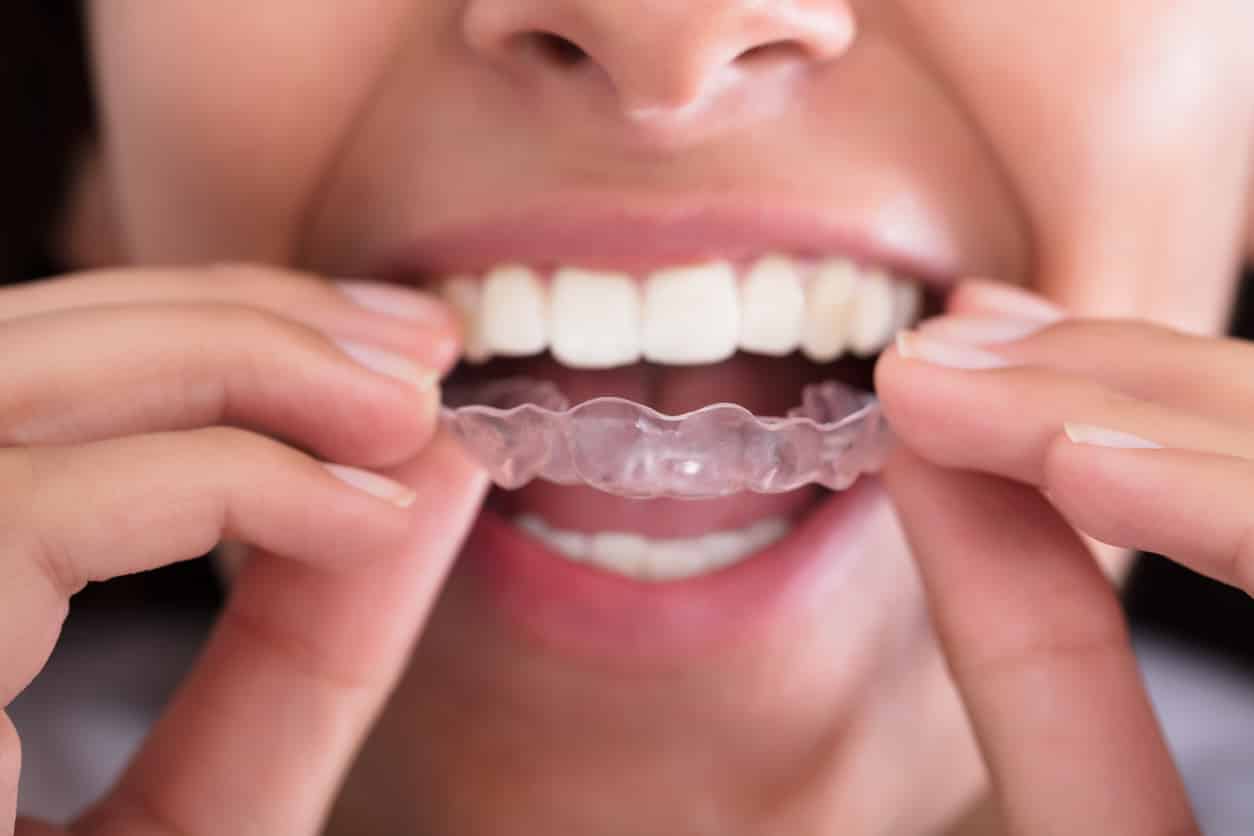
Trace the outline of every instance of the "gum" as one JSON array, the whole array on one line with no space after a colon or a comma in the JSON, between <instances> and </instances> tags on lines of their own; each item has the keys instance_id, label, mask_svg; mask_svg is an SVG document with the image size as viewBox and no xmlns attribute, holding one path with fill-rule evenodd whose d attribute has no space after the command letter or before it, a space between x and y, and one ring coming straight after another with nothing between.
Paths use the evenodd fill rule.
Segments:
<instances>
[{"instance_id":1,"label":"gum","mask_svg":"<svg viewBox=\"0 0 1254 836\"><path fill-rule=\"evenodd\" d=\"M891 446L892 435L872 394L832 381L806 387L800 405L783 417L758 417L736 404L720 403L680 415L667 415L624 398L596 398L572 407L555 385L522 377L447 390L441 420L501 488L516 489L538 478L564 485L586 485L620 497L707 499L743 492L780 493L815 483L834 490L847 489L860 475L879 471Z\"/></svg>"}]
</instances>

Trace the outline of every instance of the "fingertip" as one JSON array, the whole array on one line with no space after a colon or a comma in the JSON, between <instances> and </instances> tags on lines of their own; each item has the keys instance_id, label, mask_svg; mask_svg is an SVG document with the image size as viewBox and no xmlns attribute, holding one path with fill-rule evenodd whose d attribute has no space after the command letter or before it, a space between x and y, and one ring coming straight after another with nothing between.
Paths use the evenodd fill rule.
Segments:
<instances>
[{"instance_id":1,"label":"fingertip","mask_svg":"<svg viewBox=\"0 0 1254 836\"><path fill-rule=\"evenodd\" d=\"M1046 449L1042 465L1040 488L1050 503L1076 529L1103 542L1110 542L1111 534L1120 527L1118 520L1123 516L1119 508L1117 487L1113 482L1104 454L1114 451L1077 442L1071 439L1065 429L1061 428Z\"/></svg>"},{"instance_id":2,"label":"fingertip","mask_svg":"<svg viewBox=\"0 0 1254 836\"><path fill-rule=\"evenodd\" d=\"M404 375L392 375L390 380L375 374L355 375L349 380L350 387L338 401L314 404L321 417L319 424L322 436L313 451L319 456L355 466L378 470L393 468L415 457L429 444L437 429L442 396L441 380L438 372L427 367L407 362Z\"/></svg>"},{"instance_id":3,"label":"fingertip","mask_svg":"<svg viewBox=\"0 0 1254 836\"><path fill-rule=\"evenodd\" d=\"M1046 448L1042 468L1042 487L1059 496L1086 496L1094 501L1117 481L1118 464L1124 455L1138 451L1162 449L1160 445L1129 434L1083 423L1064 422Z\"/></svg>"},{"instance_id":4,"label":"fingertip","mask_svg":"<svg viewBox=\"0 0 1254 836\"><path fill-rule=\"evenodd\" d=\"M450 373L461 359L462 349L461 341L456 331L452 330L427 333L422 336L425 343L418 352L420 357L430 367L438 372L440 376L445 376Z\"/></svg>"},{"instance_id":5,"label":"fingertip","mask_svg":"<svg viewBox=\"0 0 1254 836\"><path fill-rule=\"evenodd\" d=\"M946 304L947 311L951 313L997 315L1050 323L1064 319L1067 315L1065 309L1028 288L1005 281L1000 281L979 277L972 277L961 282L950 294Z\"/></svg>"},{"instance_id":6,"label":"fingertip","mask_svg":"<svg viewBox=\"0 0 1254 836\"><path fill-rule=\"evenodd\" d=\"M882 402L895 400L899 383L903 377L908 376L910 363L904 362L901 344L909 339L903 331L878 357L873 368L873 382L874 390Z\"/></svg>"},{"instance_id":7,"label":"fingertip","mask_svg":"<svg viewBox=\"0 0 1254 836\"><path fill-rule=\"evenodd\" d=\"M905 445L901 444L896 444L889 453L880 472L879 477L890 494L895 494L899 486L909 480L913 474L918 474L920 467L926 467L926 462Z\"/></svg>"},{"instance_id":8,"label":"fingertip","mask_svg":"<svg viewBox=\"0 0 1254 836\"><path fill-rule=\"evenodd\" d=\"M388 472L390 477L406 485L416 493L416 540L424 544L427 551L434 548L454 554L468 534L487 494L490 482L486 471L467 455L462 446L450 433L440 429L418 455L401 466Z\"/></svg>"},{"instance_id":9,"label":"fingertip","mask_svg":"<svg viewBox=\"0 0 1254 836\"><path fill-rule=\"evenodd\" d=\"M466 451L462 444L450 433L436 424L429 440L416 455L388 473L391 477L419 492L438 490L453 494L475 495L485 492L489 481L488 473Z\"/></svg>"},{"instance_id":10,"label":"fingertip","mask_svg":"<svg viewBox=\"0 0 1254 836\"><path fill-rule=\"evenodd\" d=\"M365 310L404 321L447 330L455 327L456 316L448 305L437 296L404 286L369 280L344 279L332 283L350 301Z\"/></svg>"},{"instance_id":11,"label":"fingertip","mask_svg":"<svg viewBox=\"0 0 1254 836\"><path fill-rule=\"evenodd\" d=\"M976 303L983 292L994 288L998 283L990 279L979 276L971 276L961 280L954 286L945 299L944 311L949 314L963 314L987 311L987 307Z\"/></svg>"},{"instance_id":12,"label":"fingertip","mask_svg":"<svg viewBox=\"0 0 1254 836\"><path fill-rule=\"evenodd\" d=\"M1047 444L1042 461L1040 488L1053 503L1057 495L1065 492L1068 486L1067 477L1074 468L1074 454L1078 445L1068 436L1065 427L1060 427L1058 432Z\"/></svg>"},{"instance_id":13,"label":"fingertip","mask_svg":"<svg viewBox=\"0 0 1254 836\"><path fill-rule=\"evenodd\" d=\"M892 347L883 353L874 371L874 386L885 418L901 442L916 452L926 456L943 448L944 434L937 428L957 426L955 422L947 419L946 411L953 407L953 398L944 399L945 390L935 390L939 377L929 372L925 365L903 358L898 348Z\"/></svg>"},{"instance_id":14,"label":"fingertip","mask_svg":"<svg viewBox=\"0 0 1254 836\"><path fill-rule=\"evenodd\" d=\"M324 463L324 467L331 475L344 484L365 494L381 500L395 507L403 509L411 507L416 499L416 493L407 486L369 470L331 463Z\"/></svg>"}]
</instances>

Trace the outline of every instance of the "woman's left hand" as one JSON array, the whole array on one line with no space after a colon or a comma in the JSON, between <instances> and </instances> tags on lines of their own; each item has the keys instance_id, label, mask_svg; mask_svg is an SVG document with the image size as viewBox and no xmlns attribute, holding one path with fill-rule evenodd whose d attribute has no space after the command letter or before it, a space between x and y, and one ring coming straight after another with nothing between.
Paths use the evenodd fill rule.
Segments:
<instances>
[{"instance_id":1,"label":"woman's left hand","mask_svg":"<svg viewBox=\"0 0 1254 836\"><path fill-rule=\"evenodd\" d=\"M940 640L972 721L1011 833L1197 833L1189 803L1144 692L1116 592L1076 530L1112 545L1161 553L1197 571L1254 594L1254 345L1235 340L1197 337L1141 322L1001 317L1007 291L972 282L952 294L950 315L925 323L880 358L875 377L886 415L901 441L883 474L920 568Z\"/></svg>"}]
</instances>

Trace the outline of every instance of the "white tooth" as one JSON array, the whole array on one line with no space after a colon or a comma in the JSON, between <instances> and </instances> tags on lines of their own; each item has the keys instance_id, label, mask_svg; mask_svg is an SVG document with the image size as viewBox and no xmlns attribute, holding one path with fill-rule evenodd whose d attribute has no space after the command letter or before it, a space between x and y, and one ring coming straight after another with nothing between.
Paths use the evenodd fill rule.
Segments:
<instances>
[{"instance_id":1,"label":"white tooth","mask_svg":"<svg viewBox=\"0 0 1254 836\"><path fill-rule=\"evenodd\" d=\"M648 543L643 536L621 532L602 532L590 536L588 559L594 562L628 575L638 575L646 554Z\"/></svg>"},{"instance_id":2,"label":"white tooth","mask_svg":"<svg viewBox=\"0 0 1254 836\"><path fill-rule=\"evenodd\" d=\"M706 364L722 361L735 353L739 333L740 321L738 293L735 274L730 264L718 262L704 265L658 270L645 281L642 318L642 346L644 357L650 361L678 365Z\"/></svg>"},{"instance_id":3,"label":"white tooth","mask_svg":"<svg viewBox=\"0 0 1254 836\"><path fill-rule=\"evenodd\" d=\"M576 562L587 562L611 572L646 581L673 581L713 572L743 560L786 534L792 527L790 522L782 518L769 518L739 530L719 532L688 538L654 540L628 532L604 532L591 534L555 529L535 514L523 514L514 518L514 524L542 540L555 551Z\"/></svg>"},{"instance_id":4,"label":"white tooth","mask_svg":"<svg viewBox=\"0 0 1254 836\"><path fill-rule=\"evenodd\" d=\"M741 350L774 356L788 355L799 347L805 314L805 295L800 275L791 259L777 255L769 255L759 260L750 271L741 285L741 326L739 343Z\"/></svg>"},{"instance_id":5,"label":"white tooth","mask_svg":"<svg viewBox=\"0 0 1254 836\"><path fill-rule=\"evenodd\" d=\"M752 552L757 552L780 540L790 532L792 525L786 518L768 518L757 523L750 527L746 533Z\"/></svg>"},{"instance_id":6,"label":"white tooth","mask_svg":"<svg viewBox=\"0 0 1254 836\"><path fill-rule=\"evenodd\" d=\"M724 567L734 563L739 559L749 553L749 544L743 531L731 531L729 532L717 532L705 535L701 540L701 546L710 565L716 567Z\"/></svg>"},{"instance_id":7,"label":"white tooth","mask_svg":"<svg viewBox=\"0 0 1254 836\"><path fill-rule=\"evenodd\" d=\"M473 363L482 363L491 358L491 353L484 338L482 311L481 287L479 282L469 276L453 276L442 283L442 294L447 303L458 313L462 325L464 345L463 352L467 360Z\"/></svg>"},{"instance_id":8,"label":"white tooth","mask_svg":"<svg viewBox=\"0 0 1254 836\"><path fill-rule=\"evenodd\" d=\"M547 542L556 550L567 557L578 562L588 560L589 548L589 536L583 533L572 531L550 530L546 536Z\"/></svg>"},{"instance_id":9,"label":"white tooth","mask_svg":"<svg viewBox=\"0 0 1254 836\"><path fill-rule=\"evenodd\" d=\"M483 332L488 348L496 353L511 356L533 355L544 351L548 344L547 292L534 271L522 266L507 265L493 269L484 280L482 303Z\"/></svg>"},{"instance_id":10,"label":"white tooth","mask_svg":"<svg viewBox=\"0 0 1254 836\"><path fill-rule=\"evenodd\" d=\"M573 368L599 369L632 364L639 360L641 349L640 321L641 311L640 293L636 281L627 274L596 272L567 268L558 271L553 278L550 299L550 320L552 353L560 363Z\"/></svg>"},{"instance_id":11,"label":"white tooth","mask_svg":"<svg viewBox=\"0 0 1254 836\"><path fill-rule=\"evenodd\" d=\"M850 307L858 281L857 268L849 261L842 259L832 259L820 265L809 286L806 303L806 319L802 339L802 351L814 362L829 362L839 357L845 350L849 337Z\"/></svg>"},{"instance_id":12,"label":"white tooth","mask_svg":"<svg viewBox=\"0 0 1254 836\"><path fill-rule=\"evenodd\" d=\"M922 307L922 287L914 282L902 280L896 282L894 287L895 305L895 332L911 328L919 317Z\"/></svg>"},{"instance_id":13,"label":"white tooth","mask_svg":"<svg viewBox=\"0 0 1254 836\"><path fill-rule=\"evenodd\" d=\"M849 347L860 357L870 356L885 346L895 335L895 292L892 280L881 271L873 270L863 274L857 283L851 305Z\"/></svg>"},{"instance_id":14,"label":"white tooth","mask_svg":"<svg viewBox=\"0 0 1254 836\"><path fill-rule=\"evenodd\" d=\"M695 576L707 571L708 565L705 553L698 542L691 539L677 539L673 540L659 540L652 543L649 549L645 569L649 578L657 580L676 580Z\"/></svg>"},{"instance_id":15,"label":"white tooth","mask_svg":"<svg viewBox=\"0 0 1254 836\"><path fill-rule=\"evenodd\" d=\"M514 524L519 528L537 538L544 539L549 532L549 528L542 518L534 514L521 514L514 518Z\"/></svg>"}]
</instances>

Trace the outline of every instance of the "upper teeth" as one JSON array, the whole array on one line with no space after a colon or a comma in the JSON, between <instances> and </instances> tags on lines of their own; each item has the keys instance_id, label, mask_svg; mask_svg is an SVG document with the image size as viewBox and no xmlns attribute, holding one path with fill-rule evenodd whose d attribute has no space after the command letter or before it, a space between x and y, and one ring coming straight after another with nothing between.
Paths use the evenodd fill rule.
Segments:
<instances>
[{"instance_id":1,"label":"upper teeth","mask_svg":"<svg viewBox=\"0 0 1254 836\"><path fill-rule=\"evenodd\" d=\"M919 313L922 289L916 284L891 277L879 270L864 269L845 259L831 259L814 264L779 255L767 255L749 266L741 280L732 264L723 261L657 270L640 282L629 274L567 267L557 270L547 283L533 268L506 264L489 271L481 282L471 276L453 276L443 283L445 299L463 316L466 358L479 363L495 355L522 356L537 354L550 348L558 361L573 368L607 368L635 363L642 358L667 365L715 364L737 351L782 356L799 349L814 361L828 362L848 351L866 357L886 346L898 330L910 326Z\"/></svg>"}]
</instances>

